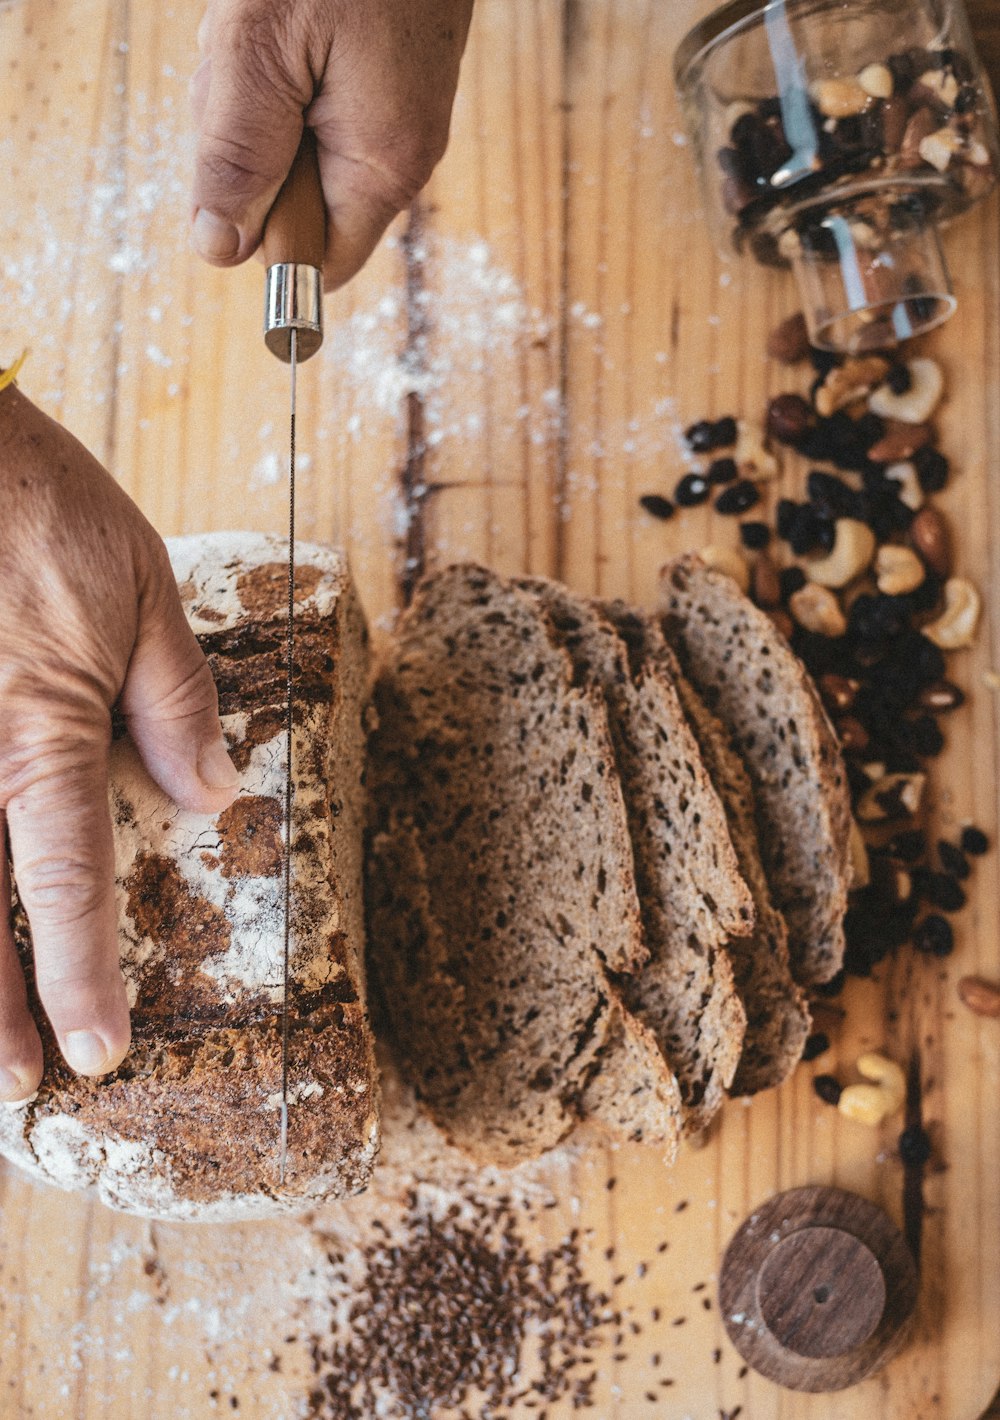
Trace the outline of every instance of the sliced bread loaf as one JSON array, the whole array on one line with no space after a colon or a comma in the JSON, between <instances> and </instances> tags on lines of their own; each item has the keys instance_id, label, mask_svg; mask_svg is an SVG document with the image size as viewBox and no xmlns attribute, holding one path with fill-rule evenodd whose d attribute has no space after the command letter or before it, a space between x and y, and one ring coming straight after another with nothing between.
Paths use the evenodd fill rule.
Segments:
<instances>
[{"instance_id":1,"label":"sliced bread loaf","mask_svg":"<svg viewBox=\"0 0 1000 1420\"><path fill-rule=\"evenodd\" d=\"M666 566L660 579L664 631L700 697L721 720L747 768L753 787L759 840L771 892L788 925L792 973L805 986L829 981L842 966L844 947L843 923L851 874L849 853L850 805L845 770L836 739L809 676L766 614L754 606L729 576L705 566L698 557L686 556Z\"/></svg>"},{"instance_id":2,"label":"sliced bread loaf","mask_svg":"<svg viewBox=\"0 0 1000 1420\"><path fill-rule=\"evenodd\" d=\"M752 786L745 765L733 748L723 725L707 707L678 669L674 674L681 702L698 743L704 762L723 803L743 879L753 895L755 911L754 931L750 937L731 939L728 945L736 983L748 1019L741 1058L729 1093L749 1096L781 1084L800 1062L811 1023L807 1000L793 979L790 968L787 925L772 901L758 846Z\"/></svg>"},{"instance_id":3,"label":"sliced bread loaf","mask_svg":"<svg viewBox=\"0 0 1000 1420\"><path fill-rule=\"evenodd\" d=\"M739 1060L745 1022L724 943L734 934L751 930L753 903L739 873L722 806L702 765L673 686L662 665L632 652L631 623L641 640L644 623L621 604L598 609L555 582L534 580L523 583L550 617L573 663L578 684L598 686L607 704L618 773L624 793L650 961L621 985L626 1004L653 1033L681 1086L686 1133L702 1129L721 1104ZM660 637L654 622L648 624L649 636Z\"/></svg>"},{"instance_id":4,"label":"sliced bread loaf","mask_svg":"<svg viewBox=\"0 0 1000 1420\"><path fill-rule=\"evenodd\" d=\"M626 820L602 698L597 688L573 684L571 663L531 600L490 572L468 565L451 567L425 580L403 619L375 695L379 726L372 739L369 765L374 817L369 873L370 958L394 1045L425 1104L451 1139L480 1161L510 1164L541 1154L589 1112L611 1121L628 1137L652 1137L672 1153L677 1136L678 1090L657 1050L620 1008L606 970L630 973L648 956L639 912ZM616 1070L630 1088L611 1092L596 1080Z\"/></svg>"}]
</instances>

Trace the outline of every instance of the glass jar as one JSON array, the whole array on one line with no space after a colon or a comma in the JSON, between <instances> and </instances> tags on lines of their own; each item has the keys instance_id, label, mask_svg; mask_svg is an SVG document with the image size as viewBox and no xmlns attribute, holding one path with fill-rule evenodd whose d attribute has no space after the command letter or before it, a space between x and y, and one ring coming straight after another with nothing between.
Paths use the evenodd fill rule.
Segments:
<instances>
[{"instance_id":1,"label":"glass jar","mask_svg":"<svg viewBox=\"0 0 1000 1420\"><path fill-rule=\"evenodd\" d=\"M975 52L962 0L732 0L692 29L677 51L675 75L701 173L709 219L723 251L749 252L765 265L792 267L798 279L811 340L818 347L845 353L884 348L943 323L956 308L938 229L990 192L1000 171L996 111L990 87Z\"/></svg>"}]
</instances>

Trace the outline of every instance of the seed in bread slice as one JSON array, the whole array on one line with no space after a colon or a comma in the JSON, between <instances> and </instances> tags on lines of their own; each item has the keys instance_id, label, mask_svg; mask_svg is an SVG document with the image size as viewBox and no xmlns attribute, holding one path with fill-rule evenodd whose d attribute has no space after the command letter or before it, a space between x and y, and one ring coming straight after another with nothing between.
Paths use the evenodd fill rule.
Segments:
<instances>
[{"instance_id":1,"label":"seed in bread slice","mask_svg":"<svg viewBox=\"0 0 1000 1420\"><path fill-rule=\"evenodd\" d=\"M522 583L550 616L573 663L578 683L598 685L607 702L618 773L624 792L650 961L621 985L625 1003L654 1034L682 1089L685 1133L702 1130L722 1103L740 1057L745 1020L724 944L732 934L751 929L754 908L730 842L723 808L705 771L672 684L660 665L639 657L631 661L629 641L618 632L618 619L637 619L624 605L602 608L589 604L556 582L533 580ZM648 634L661 640L657 627L651 622Z\"/></svg>"},{"instance_id":2,"label":"seed in bread slice","mask_svg":"<svg viewBox=\"0 0 1000 1420\"><path fill-rule=\"evenodd\" d=\"M706 567L697 556L686 556L666 566L661 575L661 606L665 634L698 694L723 723L748 770L753 788L762 856L773 897L787 922L793 976L803 987L826 982L840 971L844 952L844 923L850 879L850 803L844 766L834 733L808 674L766 614L755 607L727 574Z\"/></svg>"},{"instance_id":3,"label":"seed in bread slice","mask_svg":"<svg viewBox=\"0 0 1000 1420\"><path fill-rule=\"evenodd\" d=\"M510 1164L541 1154L588 1113L617 1119L628 1137L654 1137L670 1155L676 1145L679 1096L661 1055L620 1008L607 971L631 972L647 957L626 822L602 697L595 688L573 685L572 666L531 599L477 566L456 566L427 578L404 615L375 696L380 726L373 737L369 764L375 821L369 876L371 958L395 1045L426 1106L452 1140L482 1162ZM597 1081L605 1070L630 1074L639 1091L632 1105L621 1091L613 1103ZM642 1075L622 1066L622 1053L642 1060Z\"/></svg>"}]
</instances>

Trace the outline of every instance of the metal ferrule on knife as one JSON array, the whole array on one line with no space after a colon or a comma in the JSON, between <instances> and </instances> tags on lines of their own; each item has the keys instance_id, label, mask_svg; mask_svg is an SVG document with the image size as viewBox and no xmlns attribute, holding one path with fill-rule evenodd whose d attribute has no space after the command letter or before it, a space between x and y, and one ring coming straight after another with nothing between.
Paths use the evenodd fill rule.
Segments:
<instances>
[{"instance_id":1,"label":"metal ferrule on knife","mask_svg":"<svg viewBox=\"0 0 1000 1420\"><path fill-rule=\"evenodd\" d=\"M297 330L297 358L300 363L307 360L318 351L323 342L322 273L316 267L301 263L281 262L266 268L264 336L268 349L287 364L291 357L291 330Z\"/></svg>"}]
</instances>

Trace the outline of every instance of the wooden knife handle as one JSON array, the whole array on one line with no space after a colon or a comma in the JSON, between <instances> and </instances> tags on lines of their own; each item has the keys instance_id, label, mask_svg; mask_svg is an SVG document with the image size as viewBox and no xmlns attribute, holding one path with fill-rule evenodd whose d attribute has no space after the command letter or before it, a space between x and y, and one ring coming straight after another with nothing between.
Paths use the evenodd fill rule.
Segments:
<instances>
[{"instance_id":1,"label":"wooden knife handle","mask_svg":"<svg viewBox=\"0 0 1000 1420\"><path fill-rule=\"evenodd\" d=\"M326 243L326 211L320 178L315 136L308 128L304 133L295 161L266 219L262 243L266 265L270 267L278 264L293 263L323 269Z\"/></svg>"}]
</instances>

